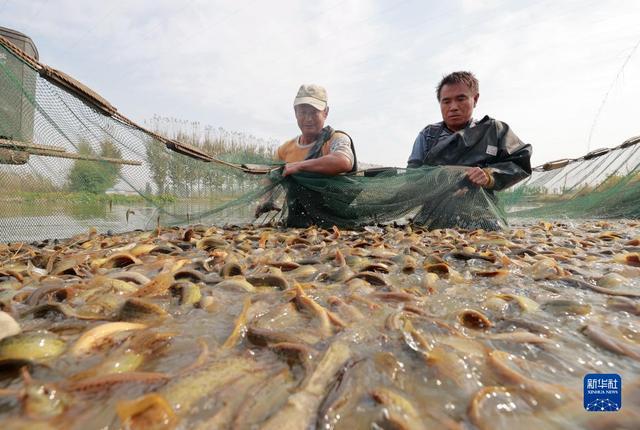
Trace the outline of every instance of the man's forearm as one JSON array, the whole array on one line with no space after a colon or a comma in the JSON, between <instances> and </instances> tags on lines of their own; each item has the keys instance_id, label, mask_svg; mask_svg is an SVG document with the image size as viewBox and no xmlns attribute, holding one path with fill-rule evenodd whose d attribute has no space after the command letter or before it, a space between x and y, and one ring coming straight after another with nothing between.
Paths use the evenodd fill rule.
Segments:
<instances>
[{"instance_id":1,"label":"man's forearm","mask_svg":"<svg viewBox=\"0 0 640 430\"><path fill-rule=\"evenodd\" d=\"M530 162L531 152L531 145L527 144L514 151L508 156L497 162L487 165L487 170L491 171L492 176L496 182L492 187L495 191L500 191L513 185L532 174Z\"/></svg>"},{"instance_id":2,"label":"man's forearm","mask_svg":"<svg viewBox=\"0 0 640 430\"><path fill-rule=\"evenodd\" d=\"M530 175L530 173L525 170L519 165L513 162L503 162L489 165L485 170L490 171L493 179L494 179L494 183L491 188L496 191L500 191L513 185Z\"/></svg>"},{"instance_id":3,"label":"man's forearm","mask_svg":"<svg viewBox=\"0 0 640 430\"><path fill-rule=\"evenodd\" d=\"M337 154L329 154L319 158L302 161L296 164L297 171L301 171L329 175L334 175L348 172L352 169L352 164L348 158Z\"/></svg>"}]
</instances>

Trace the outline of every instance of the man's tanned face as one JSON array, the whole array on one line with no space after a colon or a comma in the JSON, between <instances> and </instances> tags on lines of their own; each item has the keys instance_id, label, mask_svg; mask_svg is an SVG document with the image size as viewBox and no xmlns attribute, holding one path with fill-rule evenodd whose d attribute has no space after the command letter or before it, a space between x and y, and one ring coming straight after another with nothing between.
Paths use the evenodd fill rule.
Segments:
<instances>
[{"instance_id":1,"label":"man's tanned face","mask_svg":"<svg viewBox=\"0 0 640 430\"><path fill-rule=\"evenodd\" d=\"M298 125L304 137L313 140L318 137L322 130L328 113L328 108L323 111L319 110L308 104L302 104L294 107L294 109Z\"/></svg>"},{"instance_id":2,"label":"man's tanned face","mask_svg":"<svg viewBox=\"0 0 640 430\"><path fill-rule=\"evenodd\" d=\"M441 89L439 102L443 119L447 127L453 131L457 131L463 129L471 119L473 111L480 94L474 94L466 84L462 83L445 84Z\"/></svg>"}]
</instances>

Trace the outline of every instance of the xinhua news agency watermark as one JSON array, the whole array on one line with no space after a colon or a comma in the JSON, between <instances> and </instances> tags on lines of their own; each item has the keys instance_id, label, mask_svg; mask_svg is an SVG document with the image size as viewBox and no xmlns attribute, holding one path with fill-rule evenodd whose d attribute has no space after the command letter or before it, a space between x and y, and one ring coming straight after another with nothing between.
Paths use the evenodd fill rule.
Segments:
<instances>
[{"instance_id":1,"label":"xinhua news agency watermark","mask_svg":"<svg viewBox=\"0 0 640 430\"><path fill-rule=\"evenodd\" d=\"M585 410L592 412L612 412L619 411L622 406L622 380L619 374L586 374L583 381L584 387L584 394L583 403Z\"/></svg>"}]
</instances>

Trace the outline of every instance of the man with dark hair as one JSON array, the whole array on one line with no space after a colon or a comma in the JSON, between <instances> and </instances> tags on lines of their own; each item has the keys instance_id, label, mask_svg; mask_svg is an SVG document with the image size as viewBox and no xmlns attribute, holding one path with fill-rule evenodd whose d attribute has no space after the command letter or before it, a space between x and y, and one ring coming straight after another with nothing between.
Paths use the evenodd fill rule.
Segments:
<instances>
[{"instance_id":1,"label":"man with dark hair","mask_svg":"<svg viewBox=\"0 0 640 430\"><path fill-rule=\"evenodd\" d=\"M501 190L513 185L531 174L530 158L531 154L531 145L523 143L513 132L507 124L486 116L477 122L472 116L479 97L479 82L471 72L459 71L446 76L438 83L436 94L440 105L443 121L426 126L417 136L407 166L413 168L428 165L434 166L445 165L470 166L466 171L467 179L471 186L481 187L487 190Z\"/></svg>"}]
</instances>

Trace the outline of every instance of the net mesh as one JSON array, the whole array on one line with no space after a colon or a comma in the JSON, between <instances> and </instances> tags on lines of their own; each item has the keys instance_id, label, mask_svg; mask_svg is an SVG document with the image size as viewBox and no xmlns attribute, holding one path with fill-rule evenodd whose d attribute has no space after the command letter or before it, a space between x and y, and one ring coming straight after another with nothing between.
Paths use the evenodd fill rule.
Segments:
<instances>
[{"instance_id":1,"label":"net mesh","mask_svg":"<svg viewBox=\"0 0 640 430\"><path fill-rule=\"evenodd\" d=\"M386 168L360 172L354 175L331 177L303 174L284 178L272 158L275 143L244 135L163 118L153 118L144 129L118 113L108 102L65 75L24 56L4 39L0 41L0 241L24 241L69 237L92 228L111 233L183 224L283 223L289 226L317 225L323 227L357 228L371 224L410 221L431 228L496 229L506 227L508 218L540 218L639 217L640 209L639 137L610 150L597 151L576 160L564 160L539 167L527 181L497 195L466 184L463 167L425 167L417 169ZM255 206L270 198L281 210L254 219ZM250 174L246 171L258 171L266 174Z\"/></svg>"},{"instance_id":2,"label":"net mesh","mask_svg":"<svg viewBox=\"0 0 640 430\"><path fill-rule=\"evenodd\" d=\"M501 198L509 213L509 217L520 218L524 217L556 219L561 218L640 218L640 144L640 137L635 137L624 142L617 147L597 150L575 160L562 160L548 163L535 169L531 177L511 190L501 193Z\"/></svg>"}]
</instances>

